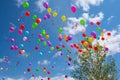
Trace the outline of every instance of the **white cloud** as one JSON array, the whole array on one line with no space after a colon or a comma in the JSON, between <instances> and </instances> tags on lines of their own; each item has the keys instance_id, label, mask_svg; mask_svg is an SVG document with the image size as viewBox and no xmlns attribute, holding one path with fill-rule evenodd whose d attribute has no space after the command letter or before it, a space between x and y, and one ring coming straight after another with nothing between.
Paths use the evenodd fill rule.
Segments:
<instances>
[{"instance_id":1,"label":"white cloud","mask_svg":"<svg viewBox=\"0 0 120 80\"><path fill-rule=\"evenodd\" d=\"M109 24L114 17L115 16L111 16L107 19L108 23Z\"/></svg>"},{"instance_id":2,"label":"white cloud","mask_svg":"<svg viewBox=\"0 0 120 80\"><path fill-rule=\"evenodd\" d=\"M16 0L17 3L16 4L19 8L23 3L24 2L29 0Z\"/></svg>"},{"instance_id":3,"label":"white cloud","mask_svg":"<svg viewBox=\"0 0 120 80\"><path fill-rule=\"evenodd\" d=\"M79 21L82 19L85 19L86 21L87 23L87 21L91 22L91 21L95 23L98 21L99 21L103 20L104 16L105 15L101 12L100 12L96 15L91 14L93 15L89 15L88 13L84 13L81 15L83 16L78 18L74 17L69 17L68 20L66 27L63 28L66 34L70 34L75 35L79 33L80 32L81 32L86 29L87 25L84 26L80 25ZM76 26L73 25L76 24ZM73 26L74 26L74 27L73 28Z\"/></svg>"},{"instance_id":4,"label":"white cloud","mask_svg":"<svg viewBox=\"0 0 120 80\"><path fill-rule=\"evenodd\" d=\"M106 38L104 39L108 39L104 41L100 40L99 41L100 44L109 48L109 52L108 55L112 55L118 53L120 53L120 32L119 32L116 30L111 30L113 31L108 31L111 32L111 36L105 36L107 35L103 36ZM96 42L95 40L94 45ZM106 35L107 33L108 32L105 33Z\"/></svg>"},{"instance_id":5,"label":"white cloud","mask_svg":"<svg viewBox=\"0 0 120 80\"><path fill-rule=\"evenodd\" d=\"M84 18L87 20L91 22L91 21L95 23L98 21L99 21L103 20L104 16L103 12L100 12L96 15L92 15L94 14L90 15L87 13L83 13L82 17L83 15L83 19Z\"/></svg>"},{"instance_id":6,"label":"white cloud","mask_svg":"<svg viewBox=\"0 0 120 80\"><path fill-rule=\"evenodd\" d=\"M37 0L35 3L37 7L37 9L41 12L42 12L46 9L43 7L43 5L44 2L48 2L48 0Z\"/></svg>"},{"instance_id":7,"label":"white cloud","mask_svg":"<svg viewBox=\"0 0 120 80\"><path fill-rule=\"evenodd\" d=\"M42 65L47 65L51 63L47 60L43 60Z\"/></svg>"},{"instance_id":8,"label":"white cloud","mask_svg":"<svg viewBox=\"0 0 120 80\"><path fill-rule=\"evenodd\" d=\"M56 58L62 55L60 54L63 52L59 51L54 55L53 54L53 58Z\"/></svg>"},{"instance_id":9,"label":"white cloud","mask_svg":"<svg viewBox=\"0 0 120 80\"><path fill-rule=\"evenodd\" d=\"M60 75L62 76L56 76L49 79L54 80L75 80L73 78L69 77L67 79L63 76L65 75ZM43 79L44 80L48 80L46 77L44 78L40 76L39 77L33 78L33 77L28 80L38 80Z\"/></svg>"},{"instance_id":10,"label":"white cloud","mask_svg":"<svg viewBox=\"0 0 120 80\"><path fill-rule=\"evenodd\" d=\"M76 6L81 7L82 7L84 11L88 11L89 10L91 5L95 6L99 6L104 0L73 0L73 2L74 2Z\"/></svg>"}]
</instances>

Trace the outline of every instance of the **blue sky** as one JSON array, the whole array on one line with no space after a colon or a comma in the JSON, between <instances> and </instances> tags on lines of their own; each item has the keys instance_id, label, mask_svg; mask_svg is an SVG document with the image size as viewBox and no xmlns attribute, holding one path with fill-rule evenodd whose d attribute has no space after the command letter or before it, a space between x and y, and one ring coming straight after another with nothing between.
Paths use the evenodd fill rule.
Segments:
<instances>
[{"instance_id":1,"label":"blue sky","mask_svg":"<svg viewBox=\"0 0 120 80\"><path fill-rule=\"evenodd\" d=\"M54 0L29 0L30 7L28 9L24 9L20 4L26 0L1 0L0 5L0 46L1 44L0 51L0 68L4 68L0 71L0 77L2 80L3 76L7 80L17 80L22 79L22 80L26 79L26 80L30 79L32 74L34 74L36 78L36 79L40 77L46 78L47 77L51 77L52 80L56 80L57 78L61 78L60 80L64 79L63 75L67 75L69 76L69 80L73 80L70 76L71 69L73 66L72 62L70 66L68 66L68 61L66 57L67 53L68 54L74 59L75 58L74 54L75 50L70 49L69 44L78 42L82 39L81 34L81 30L82 28L86 28L87 35L88 34L92 31L96 31L96 26L93 26L89 25L90 20L91 21L97 22L95 21L101 21L101 28L111 32L113 35L109 38L111 42L108 43L108 47L110 47L111 53L110 55L113 55L116 60L116 63L119 68L120 64L120 58L119 60L120 54L120 40L119 42L120 36L120 15L119 17L120 11L119 12L120 4L119 6L120 1L118 0L84 0L86 1L78 0L62 0L58 1ZM52 57L54 56L59 52L55 50L51 52L50 47L46 46L45 48L42 44L42 43L37 44L38 37L38 33L39 35L44 28L49 36L50 34L50 39L45 39L45 41L50 41L54 47L61 44L66 46L66 48L62 50L63 55L56 58ZM50 8L51 6L52 10L57 12L58 16L55 18L51 16L51 18L46 20L42 19L47 12L43 7L42 5L44 1L48 2ZM57 37L59 33L57 29L59 28L57 27L62 27L64 32L60 33L64 35L67 34L72 35L72 41L71 41L67 43L63 40L62 42L59 41ZM78 28L73 30L71 27L72 23L76 23L82 18L86 19L86 23L87 21L86 27L82 27L83 26L78 25ZM36 14L42 21L35 30L30 27L36 21L32 20L32 15L33 15ZM16 32L19 30L20 23L25 25L25 30L24 30L22 35L20 35ZM16 45L19 47L17 51L9 49L11 45ZM75 5L77 9L76 13L72 13L71 10L71 5ZM43 69L45 66L47 70L51 72L51 74L50 75L43 73ZM24 55L18 55L18 51L23 48L25 51ZM61 18L62 15L64 15L67 17L67 21L62 23ZM24 14L26 10L30 11L31 15L27 18ZM11 33L9 30L10 27L14 27L15 31ZM5 56L9 57L8 58L8 62L6 63L3 58ZM11 38L15 38L16 42L12 43L10 41ZM22 39L25 35L28 39L27 41L23 41ZM36 45L40 48L36 51L34 49ZM31 73L27 73L27 68L31 69ZM72 53L73 54L69 54L67 51L69 48ZM38 68L41 70L38 72L36 72L36 68ZM25 53L29 55L28 58L25 57ZM26 31L30 31L29 32L28 36L25 32ZM23 43L24 47L19 46ZM17 20L21 17L22 17L20 21ZM40 52L44 53L42 54L44 55L40 55ZM56 68L52 68L53 65ZM20 63L17 65L15 64ZM53 22L54 24L51 23ZM33 35L31 34L34 33Z\"/></svg>"}]
</instances>

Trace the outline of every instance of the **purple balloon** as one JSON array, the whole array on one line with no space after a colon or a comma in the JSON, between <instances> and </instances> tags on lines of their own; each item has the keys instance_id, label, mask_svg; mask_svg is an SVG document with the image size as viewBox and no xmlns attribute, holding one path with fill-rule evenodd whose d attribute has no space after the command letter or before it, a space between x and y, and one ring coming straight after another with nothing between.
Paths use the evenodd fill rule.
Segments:
<instances>
[{"instance_id":1,"label":"purple balloon","mask_svg":"<svg viewBox=\"0 0 120 80\"><path fill-rule=\"evenodd\" d=\"M62 37L57 38L60 40L58 41L62 41Z\"/></svg>"},{"instance_id":2,"label":"purple balloon","mask_svg":"<svg viewBox=\"0 0 120 80\"><path fill-rule=\"evenodd\" d=\"M15 42L15 39L13 38L11 38L11 42Z\"/></svg>"},{"instance_id":3,"label":"purple balloon","mask_svg":"<svg viewBox=\"0 0 120 80\"><path fill-rule=\"evenodd\" d=\"M12 45L11 48L12 51L14 49L14 45Z\"/></svg>"},{"instance_id":4,"label":"purple balloon","mask_svg":"<svg viewBox=\"0 0 120 80\"><path fill-rule=\"evenodd\" d=\"M68 37L68 40L72 40L72 36L70 34Z\"/></svg>"},{"instance_id":5,"label":"purple balloon","mask_svg":"<svg viewBox=\"0 0 120 80\"><path fill-rule=\"evenodd\" d=\"M48 46L51 46L51 42L49 41L47 41Z\"/></svg>"},{"instance_id":6,"label":"purple balloon","mask_svg":"<svg viewBox=\"0 0 120 80\"><path fill-rule=\"evenodd\" d=\"M44 8L48 9L46 8L48 8L48 3L46 2L43 3Z\"/></svg>"},{"instance_id":7,"label":"purple balloon","mask_svg":"<svg viewBox=\"0 0 120 80\"><path fill-rule=\"evenodd\" d=\"M47 16L44 16L44 20L48 19L47 18Z\"/></svg>"},{"instance_id":8,"label":"purple balloon","mask_svg":"<svg viewBox=\"0 0 120 80\"><path fill-rule=\"evenodd\" d=\"M49 13L46 14L46 15L48 19L50 18L51 14Z\"/></svg>"},{"instance_id":9,"label":"purple balloon","mask_svg":"<svg viewBox=\"0 0 120 80\"><path fill-rule=\"evenodd\" d=\"M91 34L92 38L94 36L96 36L96 32L94 31L92 31Z\"/></svg>"},{"instance_id":10,"label":"purple balloon","mask_svg":"<svg viewBox=\"0 0 120 80\"><path fill-rule=\"evenodd\" d=\"M44 40L44 38L41 38L42 43Z\"/></svg>"}]
</instances>

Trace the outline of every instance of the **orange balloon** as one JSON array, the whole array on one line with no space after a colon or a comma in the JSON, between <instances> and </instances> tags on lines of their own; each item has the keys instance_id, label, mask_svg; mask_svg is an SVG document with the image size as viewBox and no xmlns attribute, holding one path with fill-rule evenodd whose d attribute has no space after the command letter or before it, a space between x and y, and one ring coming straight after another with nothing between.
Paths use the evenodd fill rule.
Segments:
<instances>
[{"instance_id":1,"label":"orange balloon","mask_svg":"<svg viewBox=\"0 0 120 80\"><path fill-rule=\"evenodd\" d=\"M85 41L83 44L86 48L88 46L88 42Z\"/></svg>"},{"instance_id":2,"label":"orange balloon","mask_svg":"<svg viewBox=\"0 0 120 80\"><path fill-rule=\"evenodd\" d=\"M48 35L46 35L46 39L47 39L51 36Z\"/></svg>"}]
</instances>

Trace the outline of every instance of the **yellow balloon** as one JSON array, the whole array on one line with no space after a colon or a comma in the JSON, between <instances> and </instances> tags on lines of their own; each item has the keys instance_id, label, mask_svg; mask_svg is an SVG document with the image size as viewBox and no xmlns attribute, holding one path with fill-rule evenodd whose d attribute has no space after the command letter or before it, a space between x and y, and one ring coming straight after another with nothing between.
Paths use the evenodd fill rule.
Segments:
<instances>
[{"instance_id":1,"label":"yellow balloon","mask_svg":"<svg viewBox=\"0 0 120 80\"><path fill-rule=\"evenodd\" d=\"M52 11L51 7L50 9L49 7L47 10L48 13L51 13Z\"/></svg>"},{"instance_id":2,"label":"yellow balloon","mask_svg":"<svg viewBox=\"0 0 120 80\"><path fill-rule=\"evenodd\" d=\"M54 47L51 47L50 50L54 50Z\"/></svg>"},{"instance_id":3,"label":"yellow balloon","mask_svg":"<svg viewBox=\"0 0 120 80\"><path fill-rule=\"evenodd\" d=\"M93 40L94 39L90 37L89 39L88 37L88 41L91 43Z\"/></svg>"},{"instance_id":4,"label":"yellow balloon","mask_svg":"<svg viewBox=\"0 0 120 80\"><path fill-rule=\"evenodd\" d=\"M88 42L85 41L83 44L86 48L88 46Z\"/></svg>"},{"instance_id":5,"label":"yellow balloon","mask_svg":"<svg viewBox=\"0 0 120 80\"><path fill-rule=\"evenodd\" d=\"M58 15L57 12L54 12L53 15L53 17L56 17Z\"/></svg>"},{"instance_id":6,"label":"yellow balloon","mask_svg":"<svg viewBox=\"0 0 120 80\"><path fill-rule=\"evenodd\" d=\"M63 22L66 21L66 16L64 14L61 18Z\"/></svg>"},{"instance_id":7,"label":"yellow balloon","mask_svg":"<svg viewBox=\"0 0 120 80\"><path fill-rule=\"evenodd\" d=\"M104 35L104 33L102 33L99 35L103 37Z\"/></svg>"},{"instance_id":8,"label":"yellow balloon","mask_svg":"<svg viewBox=\"0 0 120 80\"><path fill-rule=\"evenodd\" d=\"M62 34L58 34L58 37L62 37Z\"/></svg>"}]
</instances>

